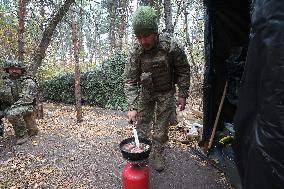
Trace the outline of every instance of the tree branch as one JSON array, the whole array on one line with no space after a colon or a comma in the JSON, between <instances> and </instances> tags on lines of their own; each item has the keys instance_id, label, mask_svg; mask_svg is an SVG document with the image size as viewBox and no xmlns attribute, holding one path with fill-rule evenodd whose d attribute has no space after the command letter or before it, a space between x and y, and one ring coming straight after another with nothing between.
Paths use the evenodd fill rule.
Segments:
<instances>
[{"instance_id":1,"label":"tree branch","mask_svg":"<svg viewBox=\"0 0 284 189\"><path fill-rule=\"evenodd\" d=\"M30 69L33 75L35 75L36 74L38 69L42 64L42 62L45 57L46 53L46 49L47 49L49 45L53 34L58 24L66 14L68 11L70 7L75 1L76 0L66 0L59 10L52 19L46 28L42 35L42 38L40 43L36 50L35 50L33 58L33 62L31 65Z\"/></svg>"}]
</instances>

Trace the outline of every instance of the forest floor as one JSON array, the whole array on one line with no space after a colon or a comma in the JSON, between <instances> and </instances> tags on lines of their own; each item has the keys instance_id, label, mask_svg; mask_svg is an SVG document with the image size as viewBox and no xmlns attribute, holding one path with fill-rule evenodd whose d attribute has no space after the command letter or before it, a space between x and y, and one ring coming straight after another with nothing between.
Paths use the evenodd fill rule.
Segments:
<instances>
[{"instance_id":1,"label":"forest floor","mask_svg":"<svg viewBox=\"0 0 284 189\"><path fill-rule=\"evenodd\" d=\"M9 123L5 123L5 137L0 146L0 188L8 188L12 189L21 188L83 188L106 189L117 189L121 188L121 175L122 169L126 162L122 157L119 147L119 143L124 139L132 135L132 127L127 124L125 112L101 109L97 107L83 106L83 123L76 123L75 107L70 105L44 103L44 118L36 120L40 131L38 135L33 137L26 143L22 145L16 145L13 143L14 137L13 129ZM162 173L158 173L152 170L150 163L150 189L212 189L231 188L223 174L194 153L195 142L183 142L188 140L186 129L187 124L195 122L201 122L198 113L187 107L186 111L178 113L179 124L170 128L170 139L166 149L166 169Z\"/></svg>"}]
</instances>

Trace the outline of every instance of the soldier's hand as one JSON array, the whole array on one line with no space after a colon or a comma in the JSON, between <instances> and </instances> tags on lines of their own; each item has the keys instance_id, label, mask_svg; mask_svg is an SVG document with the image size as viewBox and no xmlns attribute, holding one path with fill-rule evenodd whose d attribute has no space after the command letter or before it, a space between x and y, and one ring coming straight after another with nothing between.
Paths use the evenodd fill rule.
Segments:
<instances>
[{"instance_id":1,"label":"soldier's hand","mask_svg":"<svg viewBox=\"0 0 284 189\"><path fill-rule=\"evenodd\" d=\"M127 114L128 118L128 123L131 124L135 123L137 120L137 112L138 114L137 110L131 110L130 112L129 110Z\"/></svg>"},{"instance_id":2,"label":"soldier's hand","mask_svg":"<svg viewBox=\"0 0 284 189\"><path fill-rule=\"evenodd\" d=\"M179 97L178 96L177 105L180 111L183 111L185 108L186 103L186 99L187 98Z\"/></svg>"}]
</instances>

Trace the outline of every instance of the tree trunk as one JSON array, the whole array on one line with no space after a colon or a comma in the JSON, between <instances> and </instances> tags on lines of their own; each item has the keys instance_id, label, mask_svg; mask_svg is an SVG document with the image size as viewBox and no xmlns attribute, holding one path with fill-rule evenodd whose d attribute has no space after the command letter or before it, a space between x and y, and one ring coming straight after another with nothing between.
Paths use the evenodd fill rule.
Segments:
<instances>
[{"instance_id":1,"label":"tree trunk","mask_svg":"<svg viewBox=\"0 0 284 189\"><path fill-rule=\"evenodd\" d=\"M156 5L155 0L140 0L140 5L148 6L155 7L155 3Z\"/></svg>"},{"instance_id":2,"label":"tree trunk","mask_svg":"<svg viewBox=\"0 0 284 189\"><path fill-rule=\"evenodd\" d=\"M90 65L91 63L90 69L94 66L93 63L94 61L96 64L97 60L98 47L97 41L98 31L97 23L95 23L95 30L93 34L94 37L93 42L93 43L90 47L90 61L89 59ZM97 22L96 19L95 20L94 18L95 22ZM94 17L95 19L95 16Z\"/></svg>"},{"instance_id":3,"label":"tree trunk","mask_svg":"<svg viewBox=\"0 0 284 189\"><path fill-rule=\"evenodd\" d=\"M119 37L119 42L118 46L120 51L122 51L123 47L124 40L126 35L125 36L126 32L126 27L127 23L126 22L127 10L128 2L125 0L121 0L119 3L119 9L118 13L120 17L120 25L118 33Z\"/></svg>"},{"instance_id":4,"label":"tree trunk","mask_svg":"<svg viewBox=\"0 0 284 189\"><path fill-rule=\"evenodd\" d=\"M116 16L117 2L114 0L110 0L112 1L108 1L107 10L109 14L110 18L110 25L109 32L110 52L110 56L113 53L117 46L116 46L117 44L115 43L117 43L115 35L116 35L116 18L117 14Z\"/></svg>"},{"instance_id":5,"label":"tree trunk","mask_svg":"<svg viewBox=\"0 0 284 189\"><path fill-rule=\"evenodd\" d=\"M74 13L73 11L72 16L72 40L74 53L75 65L75 97L76 101L77 123L82 122L82 113L81 100L81 96L80 79L80 73L79 54L79 47L77 29L77 24Z\"/></svg>"},{"instance_id":6,"label":"tree trunk","mask_svg":"<svg viewBox=\"0 0 284 189\"><path fill-rule=\"evenodd\" d=\"M18 21L19 25L18 32L18 60L20 61L24 61L24 38L25 22L26 8L26 4L25 0L19 0L18 3Z\"/></svg>"},{"instance_id":7,"label":"tree trunk","mask_svg":"<svg viewBox=\"0 0 284 189\"><path fill-rule=\"evenodd\" d=\"M40 0L40 15L42 19L42 21L45 17L45 0ZM42 33L44 29L44 24L43 23L45 22L41 22L40 25L40 29Z\"/></svg>"},{"instance_id":8,"label":"tree trunk","mask_svg":"<svg viewBox=\"0 0 284 189\"><path fill-rule=\"evenodd\" d=\"M173 28L174 30L178 22L180 14L181 14L186 7L186 2L185 4L184 0L177 2L177 9L176 18L174 19ZM182 5L183 3L183 7Z\"/></svg>"},{"instance_id":9,"label":"tree trunk","mask_svg":"<svg viewBox=\"0 0 284 189\"><path fill-rule=\"evenodd\" d=\"M189 32L188 27L188 13L186 9L184 9L184 18L185 16L184 23L185 29L186 39L186 43L188 47L190 57L192 66L192 68L198 68L198 66L196 64L195 59L193 53L193 43L192 43L190 38L189 35L188 30ZM197 75L199 74L197 69L197 71L195 71L191 70L193 71L192 74L197 74Z\"/></svg>"},{"instance_id":10,"label":"tree trunk","mask_svg":"<svg viewBox=\"0 0 284 189\"><path fill-rule=\"evenodd\" d=\"M33 62L31 65L30 69L33 75L35 75L36 74L38 69L42 64L43 59L44 59L46 54L45 53L49 45L53 34L55 29L59 22L60 22L67 12L72 4L73 2L74 4L75 0L66 0L59 10L52 19L48 25L43 33L41 41L39 45L35 51L33 58Z\"/></svg>"},{"instance_id":11,"label":"tree trunk","mask_svg":"<svg viewBox=\"0 0 284 189\"><path fill-rule=\"evenodd\" d=\"M79 54L81 53L81 49L84 49L84 35L83 28L85 20L84 13L84 11L82 7L84 7L84 3L83 0L81 0L80 14L80 22L78 24L77 30L79 35L78 36L79 44L78 42L79 46L79 52L80 50ZM85 56L81 56L81 63L84 64L85 60Z\"/></svg>"},{"instance_id":12,"label":"tree trunk","mask_svg":"<svg viewBox=\"0 0 284 189\"><path fill-rule=\"evenodd\" d=\"M174 30L173 32L172 16L172 11L171 0L164 0L164 9L165 25L165 32L169 33L172 37Z\"/></svg>"},{"instance_id":13,"label":"tree trunk","mask_svg":"<svg viewBox=\"0 0 284 189\"><path fill-rule=\"evenodd\" d=\"M43 100L42 89L39 88L38 91L38 95L36 101L36 108L35 112L36 112L35 114L37 119L43 119L43 106L42 102ZM44 0L40 0L39 5L40 3L40 15L42 20L44 20L45 16L45 2ZM40 29L42 33L43 31L43 27L44 29L43 22L40 23ZM42 80L42 75L38 75L38 80Z\"/></svg>"}]
</instances>

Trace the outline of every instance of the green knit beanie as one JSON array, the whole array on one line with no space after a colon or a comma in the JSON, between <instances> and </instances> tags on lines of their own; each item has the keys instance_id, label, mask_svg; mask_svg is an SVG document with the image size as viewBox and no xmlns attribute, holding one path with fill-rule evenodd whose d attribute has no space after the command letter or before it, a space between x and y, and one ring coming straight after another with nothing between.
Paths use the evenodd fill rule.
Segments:
<instances>
[{"instance_id":1,"label":"green knit beanie","mask_svg":"<svg viewBox=\"0 0 284 189\"><path fill-rule=\"evenodd\" d=\"M133 19L132 25L134 33L137 36L144 35L148 35L154 33L158 33L157 15L156 14L154 9L148 6L140 6L138 8L134 14Z\"/></svg>"},{"instance_id":2,"label":"green knit beanie","mask_svg":"<svg viewBox=\"0 0 284 189\"><path fill-rule=\"evenodd\" d=\"M6 60L4 61L3 62L3 68L7 73L8 71L8 69L11 68L16 68L20 69L24 72L26 71L26 67L24 63L22 61L10 60Z\"/></svg>"}]
</instances>

